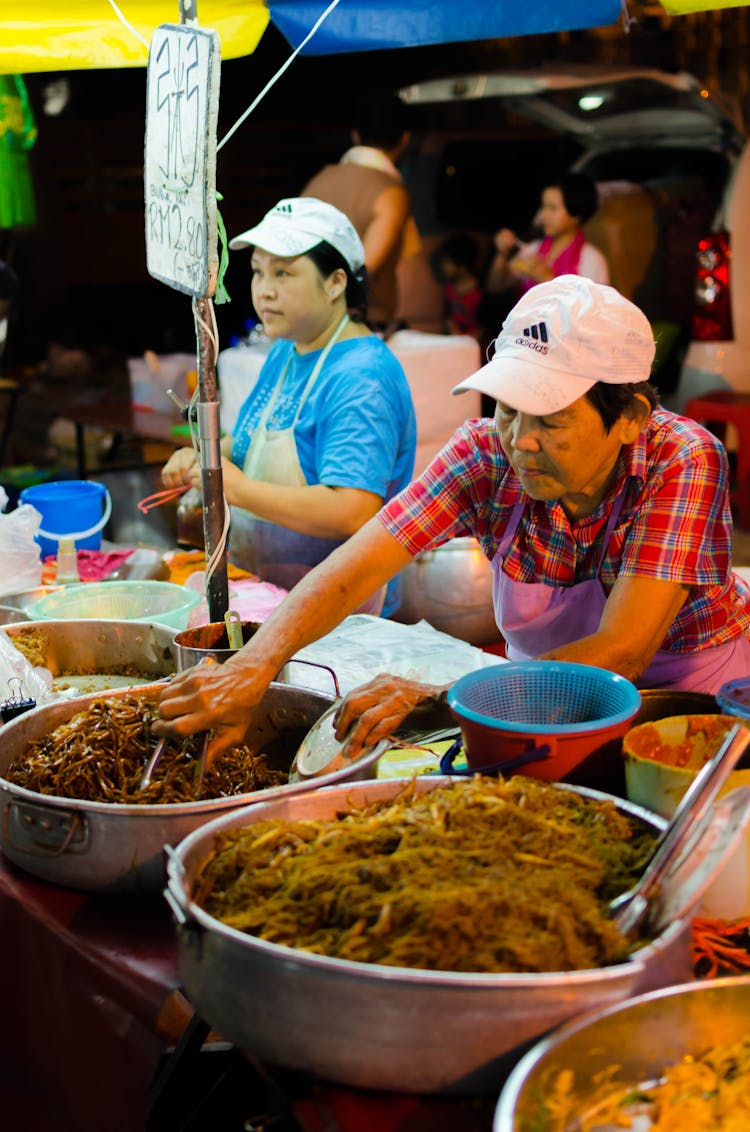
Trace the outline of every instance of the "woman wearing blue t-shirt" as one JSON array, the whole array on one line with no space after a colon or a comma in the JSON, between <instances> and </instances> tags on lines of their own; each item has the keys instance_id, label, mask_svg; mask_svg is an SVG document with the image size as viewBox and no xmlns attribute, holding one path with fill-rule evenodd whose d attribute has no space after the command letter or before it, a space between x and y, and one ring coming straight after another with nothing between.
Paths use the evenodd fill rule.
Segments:
<instances>
[{"instance_id":1,"label":"woman wearing blue t-shirt","mask_svg":"<svg viewBox=\"0 0 750 1132\"><path fill-rule=\"evenodd\" d=\"M364 249L354 228L341 211L312 197L281 200L258 225L230 241L230 248L252 248L252 300L266 335L274 342L256 383L240 411L233 436L222 439L224 494L231 508L230 560L262 578L287 589L359 528L411 479L416 445L415 414L403 368L386 345L366 328ZM161 475L166 486L201 483L200 467L193 449L180 449L165 466ZM398 606L398 590L388 589L382 611L385 616Z\"/></svg>"}]
</instances>

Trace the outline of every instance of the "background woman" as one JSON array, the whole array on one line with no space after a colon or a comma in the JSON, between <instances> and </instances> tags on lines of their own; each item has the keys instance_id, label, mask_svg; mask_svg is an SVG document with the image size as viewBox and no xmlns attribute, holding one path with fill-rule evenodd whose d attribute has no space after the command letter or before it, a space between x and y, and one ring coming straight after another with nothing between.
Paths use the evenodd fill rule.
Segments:
<instances>
[{"instance_id":1,"label":"background woman","mask_svg":"<svg viewBox=\"0 0 750 1132\"><path fill-rule=\"evenodd\" d=\"M364 248L347 216L332 206L310 197L280 200L259 224L229 242L232 249L252 249L252 302L266 335L274 341L257 381L241 409L233 436L222 439L224 492L231 509L230 560L278 586L289 588L376 513L381 505L409 482L413 469L416 439L414 410L406 378L396 357L366 326ZM161 472L165 485L201 484L200 466L192 447L175 452ZM390 585L382 611L386 616L398 606L398 585Z\"/></svg>"},{"instance_id":2,"label":"background woman","mask_svg":"<svg viewBox=\"0 0 750 1132\"><path fill-rule=\"evenodd\" d=\"M609 284L608 265L602 252L584 239L583 226L596 212L598 201L596 185L583 174L570 173L543 188L537 222L542 226L543 238L521 245L517 236L511 229L501 229L495 236L496 253L488 271L485 289L490 293L498 293L516 285L515 297L541 282L545 282L564 274L582 275L598 283Z\"/></svg>"}]
</instances>

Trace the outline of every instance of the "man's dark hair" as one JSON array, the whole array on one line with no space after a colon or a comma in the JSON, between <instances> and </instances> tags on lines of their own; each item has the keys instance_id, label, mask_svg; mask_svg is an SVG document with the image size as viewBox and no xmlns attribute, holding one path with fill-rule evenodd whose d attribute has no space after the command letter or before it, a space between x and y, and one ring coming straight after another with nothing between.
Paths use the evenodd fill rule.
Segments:
<instances>
[{"instance_id":1,"label":"man's dark hair","mask_svg":"<svg viewBox=\"0 0 750 1132\"><path fill-rule=\"evenodd\" d=\"M459 233L445 239L440 246L439 251L440 258L446 257L456 264L474 270L476 270L479 250L477 242L469 234Z\"/></svg>"},{"instance_id":2,"label":"man's dark hair","mask_svg":"<svg viewBox=\"0 0 750 1132\"><path fill-rule=\"evenodd\" d=\"M356 118L355 127L359 134L361 144L389 151L397 146L408 129L406 107L395 94L377 96L362 103Z\"/></svg>"},{"instance_id":3,"label":"man's dark hair","mask_svg":"<svg viewBox=\"0 0 750 1132\"><path fill-rule=\"evenodd\" d=\"M643 411L643 405L639 398L646 397L652 411L660 401L656 387L648 381L636 383L612 384L598 381L585 395L602 419L607 434L621 415L636 417Z\"/></svg>"}]
</instances>

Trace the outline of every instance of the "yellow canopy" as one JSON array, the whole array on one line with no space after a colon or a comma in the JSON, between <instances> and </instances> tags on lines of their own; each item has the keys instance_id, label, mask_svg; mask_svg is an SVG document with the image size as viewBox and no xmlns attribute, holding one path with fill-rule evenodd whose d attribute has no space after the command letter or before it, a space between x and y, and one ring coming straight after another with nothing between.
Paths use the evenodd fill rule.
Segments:
<instances>
[{"instance_id":1,"label":"yellow canopy","mask_svg":"<svg viewBox=\"0 0 750 1132\"><path fill-rule=\"evenodd\" d=\"M662 0L662 6L671 15L684 15L718 9L747 6L747 0Z\"/></svg>"},{"instance_id":2,"label":"yellow canopy","mask_svg":"<svg viewBox=\"0 0 750 1132\"><path fill-rule=\"evenodd\" d=\"M145 66L147 62L147 48L141 39L149 43L154 29L162 23L180 23L180 0L117 0L117 6L140 39L118 18L108 0L0 0L0 73L14 74L81 69L98 69ZM198 0L199 26L216 30L220 36L222 60L252 54L268 24L269 12L263 0Z\"/></svg>"}]
</instances>

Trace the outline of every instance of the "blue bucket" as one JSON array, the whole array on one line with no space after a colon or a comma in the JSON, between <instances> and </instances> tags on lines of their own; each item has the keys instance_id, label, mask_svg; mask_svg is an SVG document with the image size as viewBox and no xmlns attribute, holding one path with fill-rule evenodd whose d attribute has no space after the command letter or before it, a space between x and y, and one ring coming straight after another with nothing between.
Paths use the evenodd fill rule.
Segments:
<instances>
[{"instance_id":1,"label":"blue bucket","mask_svg":"<svg viewBox=\"0 0 750 1132\"><path fill-rule=\"evenodd\" d=\"M97 549L101 546L102 531L111 513L111 498L105 485L92 481L68 480L33 485L20 491L19 501L33 506L43 516L36 539L40 546L40 557L56 556L60 537L74 538L77 549Z\"/></svg>"}]
</instances>

